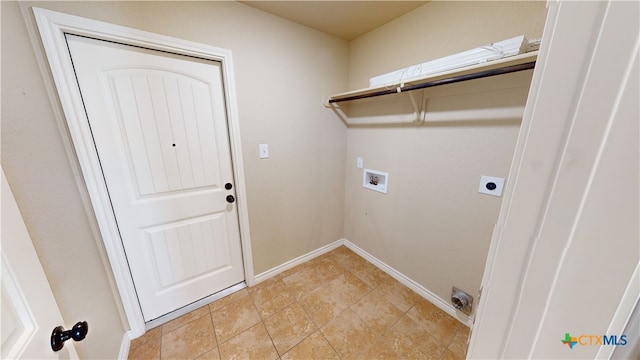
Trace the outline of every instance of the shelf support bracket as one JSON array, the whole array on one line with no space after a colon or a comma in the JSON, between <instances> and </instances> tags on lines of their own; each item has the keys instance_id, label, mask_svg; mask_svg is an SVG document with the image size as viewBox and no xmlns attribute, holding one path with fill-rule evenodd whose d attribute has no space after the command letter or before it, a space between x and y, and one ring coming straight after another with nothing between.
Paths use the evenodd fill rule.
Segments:
<instances>
[{"instance_id":1,"label":"shelf support bracket","mask_svg":"<svg viewBox=\"0 0 640 360\"><path fill-rule=\"evenodd\" d=\"M409 96L416 115L416 120L413 122L417 125L421 125L425 122L426 118L426 99L424 95L424 90L420 92L420 97L419 104L416 100L414 96L417 92L406 92Z\"/></svg>"},{"instance_id":2,"label":"shelf support bracket","mask_svg":"<svg viewBox=\"0 0 640 360\"><path fill-rule=\"evenodd\" d=\"M329 102L325 102L325 107L330 108L343 123L347 126L349 126L349 122L347 121L348 117L345 113L344 111L338 104Z\"/></svg>"}]
</instances>

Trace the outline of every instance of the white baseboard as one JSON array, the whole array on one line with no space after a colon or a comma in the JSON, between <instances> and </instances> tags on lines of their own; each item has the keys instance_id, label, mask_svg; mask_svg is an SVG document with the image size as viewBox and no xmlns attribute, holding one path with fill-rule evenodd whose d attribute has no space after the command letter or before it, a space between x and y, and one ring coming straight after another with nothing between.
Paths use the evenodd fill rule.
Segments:
<instances>
[{"instance_id":1,"label":"white baseboard","mask_svg":"<svg viewBox=\"0 0 640 360\"><path fill-rule=\"evenodd\" d=\"M308 253L264 272L254 277L257 284L281 273L287 270L344 245L375 266L415 292L464 324L470 328L472 325L472 319L467 315L457 310L449 303L436 295L423 286L386 264L346 239L340 239L330 244Z\"/></svg>"},{"instance_id":2,"label":"white baseboard","mask_svg":"<svg viewBox=\"0 0 640 360\"><path fill-rule=\"evenodd\" d=\"M123 338L121 343L120 350L118 355L118 359L125 360L128 358L131 342L131 332L129 329L123 336Z\"/></svg>"},{"instance_id":3,"label":"white baseboard","mask_svg":"<svg viewBox=\"0 0 640 360\"><path fill-rule=\"evenodd\" d=\"M255 276L254 280L256 285L257 284L283 272L294 267L326 253L339 247L344 244L345 239L341 239L332 243L310 252L280 265Z\"/></svg>"},{"instance_id":4,"label":"white baseboard","mask_svg":"<svg viewBox=\"0 0 640 360\"><path fill-rule=\"evenodd\" d=\"M449 303L436 295L423 286L373 256L356 245L345 239L342 240L345 246L353 251L375 266L403 284L453 317L457 319L467 326L472 328L472 319L467 315L457 310Z\"/></svg>"}]
</instances>

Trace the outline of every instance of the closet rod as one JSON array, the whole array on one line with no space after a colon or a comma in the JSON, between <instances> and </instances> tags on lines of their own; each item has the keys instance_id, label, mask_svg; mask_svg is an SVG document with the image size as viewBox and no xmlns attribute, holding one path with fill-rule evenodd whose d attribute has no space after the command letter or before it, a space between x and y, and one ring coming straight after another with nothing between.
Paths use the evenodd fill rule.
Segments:
<instances>
[{"instance_id":1,"label":"closet rod","mask_svg":"<svg viewBox=\"0 0 640 360\"><path fill-rule=\"evenodd\" d=\"M499 68L463 75L411 85L404 86L399 88L388 89L376 91L370 93L350 96L334 99L329 99L328 103L334 103L380 96L421 89L471 80L505 74L532 69L535 67L536 61Z\"/></svg>"}]
</instances>

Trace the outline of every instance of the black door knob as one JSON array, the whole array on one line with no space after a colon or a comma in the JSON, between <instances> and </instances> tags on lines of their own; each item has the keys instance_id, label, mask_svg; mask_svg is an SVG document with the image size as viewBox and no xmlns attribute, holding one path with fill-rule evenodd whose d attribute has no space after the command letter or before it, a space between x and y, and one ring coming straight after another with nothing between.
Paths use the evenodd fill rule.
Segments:
<instances>
[{"instance_id":1,"label":"black door knob","mask_svg":"<svg viewBox=\"0 0 640 360\"><path fill-rule=\"evenodd\" d=\"M231 190L233 186L231 183L226 183L225 185L225 189L227 190Z\"/></svg>"},{"instance_id":2,"label":"black door knob","mask_svg":"<svg viewBox=\"0 0 640 360\"><path fill-rule=\"evenodd\" d=\"M61 326L56 327L52 332L51 337L51 347L54 352L56 352L62 349L64 345L64 342L71 338L75 341L79 341L83 340L86 336L88 332L88 324L86 321L82 321L75 324L71 330L66 330Z\"/></svg>"},{"instance_id":3,"label":"black door knob","mask_svg":"<svg viewBox=\"0 0 640 360\"><path fill-rule=\"evenodd\" d=\"M235 197L233 195L229 195L226 197L226 201L229 203L233 203L235 201Z\"/></svg>"}]
</instances>

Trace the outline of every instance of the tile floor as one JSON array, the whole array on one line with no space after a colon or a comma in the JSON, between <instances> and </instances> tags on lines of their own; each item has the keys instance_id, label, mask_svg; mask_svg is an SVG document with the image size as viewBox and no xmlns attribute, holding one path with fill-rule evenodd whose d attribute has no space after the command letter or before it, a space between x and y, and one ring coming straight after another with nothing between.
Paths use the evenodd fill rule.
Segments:
<instances>
[{"instance_id":1,"label":"tile floor","mask_svg":"<svg viewBox=\"0 0 640 360\"><path fill-rule=\"evenodd\" d=\"M251 288L244 289L151 330L131 343L129 359L398 359L464 359L469 329L461 323L348 249L343 246L280 274Z\"/></svg>"}]
</instances>

